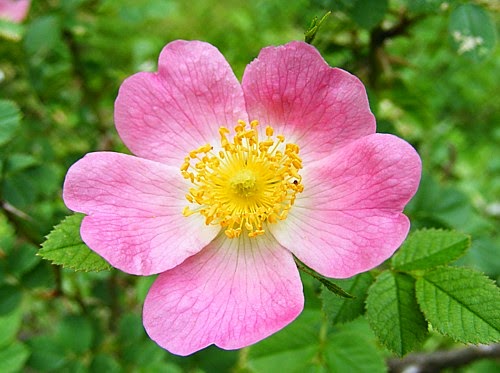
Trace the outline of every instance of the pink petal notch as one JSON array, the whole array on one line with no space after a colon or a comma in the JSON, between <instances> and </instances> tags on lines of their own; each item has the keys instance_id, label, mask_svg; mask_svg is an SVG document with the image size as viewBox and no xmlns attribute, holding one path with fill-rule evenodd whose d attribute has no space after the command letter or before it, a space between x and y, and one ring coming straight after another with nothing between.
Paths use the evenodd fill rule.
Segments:
<instances>
[{"instance_id":1,"label":"pink petal notch","mask_svg":"<svg viewBox=\"0 0 500 373\"><path fill-rule=\"evenodd\" d=\"M302 42L292 42L283 46L263 48L257 59L247 66L242 83L250 119L259 119L263 125L271 125L279 132L283 132L291 139L300 145L302 158L305 162L322 157L352 141L375 132L375 119L370 110L365 88L358 78L343 70L329 67L316 49L310 45Z\"/></svg>"},{"instance_id":2,"label":"pink petal notch","mask_svg":"<svg viewBox=\"0 0 500 373\"><path fill-rule=\"evenodd\" d=\"M329 157L312 164L304 172L304 191L297 200L286 221L271 226L272 232L279 242L291 251L308 266L325 276L337 278L346 278L375 267L390 257L406 238L410 225L408 218L401 211L417 190L421 173L421 163L418 154L408 143L392 135L375 134L360 139L339 150Z\"/></svg>"},{"instance_id":3,"label":"pink petal notch","mask_svg":"<svg viewBox=\"0 0 500 373\"><path fill-rule=\"evenodd\" d=\"M188 152L204 144L213 142L219 138L218 127L223 126L234 127L239 119L247 120L242 90L228 63L216 48L207 43L196 41L175 41L165 46L160 55L158 73L138 73L125 80L121 86L115 105L115 117L116 127L120 136L129 149L138 156L179 166Z\"/></svg>"},{"instance_id":4,"label":"pink petal notch","mask_svg":"<svg viewBox=\"0 0 500 373\"><path fill-rule=\"evenodd\" d=\"M223 234L200 253L188 259L177 267L160 275L150 290L145 301L143 315L145 328L150 337L167 350L178 355L187 355L213 344L225 349L238 349L254 343L279 330L296 318L302 310L304 301L301 282L292 255L269 236L261 236L255 239L246 238L238 240L227 239Z\"/></svg>"},{"instance_id":5,"label":"pink petal notch","mask_svg":"<svg viewBox=\"0 0 500 373\"><path fill-rule=\"evenodd\" d=\"M65 180L63 197L66 204L71 210L87 214L82 223L81 232L82 239L92 249L107 260L113 266L131 274L148 275L162 272L176 266L190 256L197 253L216 236L218 229L206 226L201 218L187 219L181 214L185 204L184 194L187 187L178 170L162 164L122 154L106 152L88 154L70 168Z\"/></svg>"}]
</instances>

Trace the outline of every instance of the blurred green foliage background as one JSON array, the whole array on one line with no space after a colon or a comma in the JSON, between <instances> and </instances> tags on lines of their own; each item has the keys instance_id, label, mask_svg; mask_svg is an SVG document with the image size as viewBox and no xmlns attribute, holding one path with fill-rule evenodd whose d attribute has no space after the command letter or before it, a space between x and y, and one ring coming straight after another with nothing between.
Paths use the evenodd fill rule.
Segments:
<instances>
[{"instance_id":1,"label":"blurred green foliage background","mask_svg":"<svg viewBox=\"0 0 500 373\"><path fill-rule=\"evenodd\" d=\"M179 372L270 371L287 360L291 371L303 366L292 342L289 352L282 346L291 343L278 336L241 352L209 348L188 358L173 357L147 338L141 324L141 305L152 279L129 276L114 270L96 273L77 273L54 266L35 255L46 234L69 213L61 199L61 188L67 167L88 152L98 150L126 151L113 126L113 103L122 80L138 71L156 71L156 61L163 46L174 39L199 39L215 44L226 57L240 79L246 66L263 47L302 39L312 19L333 11L323 23L313 43L331 66L341 67L360 77L367 87L372 109L378 119L378 131L394 133L413 143L423 158L424 172L420 190L407 209L414 229L424 227L452 228L472 235L473 247L459 264L476 268L498 281L500 277L500 239L498 232L500 213L500 169L499 50L496 46L496 21L500 7L497 1L375 0L262 0L246 1L224 0L50 0L33 2L28 17L21 26L0 22L0 272L0 372L31 371L145 371ZM310 327L322 319L311 315L320 315L319 284L304 277L307 298L305 316L289 327L298 340L311 334ZM436 337L423 346L428 352L452 346L453 342ZM490 360L466 368L468 372L499 368ZM471 48L462 37L481 37L481 42ZM366 325L358 321L346 329L366 331ZM339 325L340 344L348 340ZM311 365L324 370L322 361L312 361Z\"/></svg>"}]
</instances>

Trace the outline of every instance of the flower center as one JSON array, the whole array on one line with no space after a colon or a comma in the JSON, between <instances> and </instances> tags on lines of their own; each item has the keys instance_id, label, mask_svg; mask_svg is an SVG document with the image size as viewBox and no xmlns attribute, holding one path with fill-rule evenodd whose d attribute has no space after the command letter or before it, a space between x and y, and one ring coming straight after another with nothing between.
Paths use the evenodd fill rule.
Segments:
<instances>
[{"instance_id":1,"label":"flower center","mask_svg":"<svg viewBox=\"0 0 500 373\"><path fill-rule=\"evenodd\" d=\"M251 122L249 128L245 122L239 120L232 141L227 138L230 132L226 127L220 127L220 149L216 152L213 146L207 144L190 152L181 167L182 176L193 184L185 198L196 207L185 206L182 214L186 217L196 213L203 215L207 225L219 225L225 229L225 234L230 238L239 237L243 229L248 231L248 237L254 237L264 234L264 222L274 223L286 219L288 212L295 201L296 194L303 191L302 179L298 172L302 167L302 162L299 156L299 147L292 143L286 143L283 135L273 137L274 131L270 126L265 127L266 139L259 140L256 121Z\"/></svg>"},{"instance_id":2,"label":"flower center","mask_svg":"<svg viewBox=\"0 0 500 373\"><path fill-rule=\"evenodd\" d=\"M230 183L231 187L233 191L238 197L242 197L247 198L254 194L256 190L256 177L254 172L246 168L236 171L236 174L231 178Z\"/></svg>"}]
</instances>

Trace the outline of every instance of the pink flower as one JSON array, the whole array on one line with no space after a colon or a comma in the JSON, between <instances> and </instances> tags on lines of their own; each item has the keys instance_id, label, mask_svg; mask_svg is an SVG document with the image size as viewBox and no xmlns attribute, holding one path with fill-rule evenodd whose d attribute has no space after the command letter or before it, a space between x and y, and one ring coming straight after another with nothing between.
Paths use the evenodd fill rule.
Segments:
<instances>
[{"instance_id":1,"label":"pink flower","mask_svg":"<svg viewBox=\"0 0 500 373\"><path fill-rule=\"evenodd\" d=\"M22 22L27 16L30 5L30 0L0 0L0 19L5 19L13 22L18 23Z\"/></svg>"},{"instance_id":2,"label":"pink flower","mask_svg":"<svg viewBox=\"0 0 500 373\"><path fill-rule=\"evenodd\" d=\"M226 349L237 349L254 343L279 330L296 318L303 308L302 285L293 256L324 276L346 278L375 267L391 256L406 237L411 223L401 211L417 189L421 171L420 157L408 143L392 135L375 133L375 123L362 82L348 72L328 66L314 47L301 42L266 48L247 67L240 85L224 58L215 47L200 41L176 41L167 45L160 54L158 73L138 73L125 80L120 89L115 107L116 127L122 139L135 156L106 152L89 153L69 169L64 186L64 201L70 209L86 214L81 227L81 236L87 245L116 267L131 274L144 275L159 274L145 301L143 313L145 330L159 345L175 354L186 355L213 344Z\"/></svg>"}]
</instances>

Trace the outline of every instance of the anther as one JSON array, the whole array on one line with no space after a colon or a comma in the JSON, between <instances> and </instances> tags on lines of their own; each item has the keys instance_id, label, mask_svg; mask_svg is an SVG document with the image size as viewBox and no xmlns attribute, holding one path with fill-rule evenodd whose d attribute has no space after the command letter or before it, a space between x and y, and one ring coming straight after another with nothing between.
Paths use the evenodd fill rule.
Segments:
<instances>
[{"instance_id":1,"label":"anther","mask_svg":"<svg viewBox=\"0 0 500 373\"><path fill-rule=\"evenodd\" d=\"M296 194L303 191L302 179L298 173L302 166L302 161L298 155L299 147L290 143L284 144L285 138L282 134L273 138L274 130L268 125L265 130L266 138L260 142L257 130L258 121L251 121L249 128L245 122L240 120L234 129L235 134L232 139L227 139L230 132L226 127L219 127L220 141L220 148L212 154L213 146L209 144L203 145L188 153L180 168L183 177L190 180L193 185L186 196L187 202L199 205L192 211L188 206L183 209L183 216L189 216L197 212L204 216L206 225L220 225L228 238L238 238L244 229L249 237L255 237L265 234L264 223L275 223L286 218L291 207L295 203ZM194 172L187 172L191 168Z\"/></svg>"}]
</instances>

